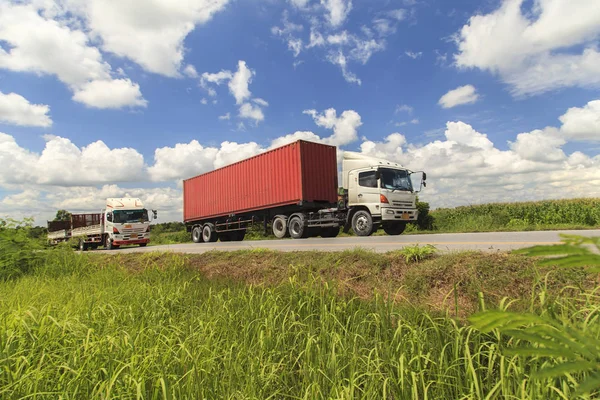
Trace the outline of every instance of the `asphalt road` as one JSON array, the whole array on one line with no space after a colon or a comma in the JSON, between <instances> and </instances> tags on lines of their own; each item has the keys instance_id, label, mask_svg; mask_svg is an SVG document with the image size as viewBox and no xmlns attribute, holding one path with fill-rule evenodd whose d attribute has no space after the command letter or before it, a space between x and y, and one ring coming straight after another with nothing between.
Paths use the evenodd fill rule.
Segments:
<instances>
[{"instance_id":1,"label":"asphalt road","mask_svg":"<svg viewBox=\"0 0 600 400\"><path fill-rule=\"evenodd\" d=\"M172 245L149 246L144 248L138 247L124 247L120 249L109 251L114 253L164 251L168 251L184 253L201 253L214 250L223 251L231 251L258 248L264 248L281 251L339 251L357 248L361 248L378 252L386 252L400 249L404 247L417 244L422 245L432 244L440 251L445 252L465 250L496 251L504 251L544 244L556 244L560 242L559 234L563 233L588 236L600 236L600 230L587 230L583 231L558 231L512 232L478 233L414 235L360 237L314 238L299 240L286 239L278 240L267 240L255 241L203 243L199 244L191 243Z\"/></svg>"}]
</instances>

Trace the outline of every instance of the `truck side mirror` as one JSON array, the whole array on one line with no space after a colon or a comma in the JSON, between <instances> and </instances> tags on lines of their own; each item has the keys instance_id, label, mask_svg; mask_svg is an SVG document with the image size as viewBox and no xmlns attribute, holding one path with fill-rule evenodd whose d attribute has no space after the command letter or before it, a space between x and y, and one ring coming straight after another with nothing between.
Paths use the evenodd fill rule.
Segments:
<instances>
[{"instance_id":1,"label":"truck side mirror","mask_svg":"<svg viewBox=\"0 0 600 400\"><path fill-rule=\"evenodd\" d=\"M152 210L153 215L153 219L157 219L157 210Z\"/></svg>"},{"instance_id":2,"label":"truck side mirror","mask_svg":"<svg viewBox=\"0 0 600 400\"><path fill-rule=\"evenodd\" d=\"M427 177L426 173L425 172L421 173L423 174L422 176L422 180L425 181L426 181Z\"/></svg>"},{"instance_id":3,"label":"truck side mirror","mask_svg":"<svg viewBox=\"0 0 600 400\"><path fill-rule=\"evenodd\" d=\"M112 213L107 213L106 216L106 220L110 222L112 222L113 218L112 217Z\"/></svg>"}]
</instances>

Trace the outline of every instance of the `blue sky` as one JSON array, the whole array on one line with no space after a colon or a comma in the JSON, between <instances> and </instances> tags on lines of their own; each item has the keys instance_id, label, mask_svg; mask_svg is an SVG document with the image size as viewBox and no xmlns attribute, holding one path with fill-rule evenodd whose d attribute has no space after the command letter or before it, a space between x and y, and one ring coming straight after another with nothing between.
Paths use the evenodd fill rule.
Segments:
<instances>
[{"instance_id":1,"label":"blue sky","mask_svg":"<svg viewBox=\"0 0 600 400\"><path fill-rule=\"evenodd\" d=\"M398 0L236 0L173 2L158 0L151 4L131 0L130 7L103 0L60 0L15 2L0 0L0 155L0 162L9 166L0 177L0 215L32 215L41 222L63 206L81 210L101 207L102 196L133 194L166 211L167 219L180 220L181 201L180 180L259 152L286 139L306 138L401 161L410 168L428 170L431 183L423 196L437 207L492 201L513 201L555 197L600 196L600 96L600 54L596 50L600 33L600 4L583 0L488 1ZM345 72L339 59L346 59Z\"/></svg>"}]
</instances>

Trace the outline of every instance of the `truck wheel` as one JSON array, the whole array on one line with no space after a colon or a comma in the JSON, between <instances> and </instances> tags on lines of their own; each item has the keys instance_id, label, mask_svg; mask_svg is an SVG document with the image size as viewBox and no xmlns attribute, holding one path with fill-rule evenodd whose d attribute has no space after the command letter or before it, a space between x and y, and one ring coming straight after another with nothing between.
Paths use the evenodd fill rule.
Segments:
<instances>
[{"instance_id":1,"label":"truck wheel","mask_svg":"<svg viewBox=\"0 0 600 400\"><path fill-rule=\"evenodd\" d=\"M200 243L203 241L202 238L202 230L200 226L195 226L192 230L192 241L195 243Z\"/></svg>"},{"instance_id":2,"label":"truck wheel","mask_svg":"<svg viewBox=\"0 0 600 400\"><path fill-rule=\"evenodd\" d=\"M218 239L217 233L214 230L214 225L210 223L206 223L208 224L205 224L202 230L202 237L203 241L207 243L210 242L216 242Z\"/></svg>"},{"instance_id":3,"label":"truck wheel","mask_svg":"<svg viewBox=\"0 0 600 400\"><path fill-rule=\"evenodd\" d=\"M288 224L287 217L286 217L282 215L278 215L273 219L272 226L273 234L278 238L280 239L285 237L288 236Z\"/></svg>"},{"instance_id":4,"label":"truck wheel","mask_svg":"<svg viewBox=\"0 0 600 400\"><path fill-rule=\"evenodd\" d=\"M294 239L308 238L308 228L304 224L304 218L300 215L294 215L288 220L289 226L289 235Z\"/></svg>"},{"instance_id":5,"label":"truck wheel","mask_svg":"<svg viewBox=\"0 0 600 400\"><path fill-rule=\"evenodd\" d=\"M363 210L359 210L353 215L352 222L352 227L357 236L369 236L373 233L374 227L373 220L370 212Z\"/></svg>"},{"instance_id":6,"label":"truck wheel","mask_svg":"<svg viewBox=\"0 0 600 400\"><path fill-rule=\"evenodd\" d=\"M406 228L406 223L404 222L394 222L392 223L384 223L382 227L383 227L383 229L387 235L399 235L403 233Z\"/></svg>"},{"instance_id":7,"label":"truck wheel","mask_svg":"<svg viewBox=\"0 0 600 400\"><path fill-rule=\"evenodd\" d=\"M140 243L139 246L142 247L146 247L147 243Z\"/></svg>"},{"instance_id":8,"label":"truck wheel","mask_svg":"<svg viewBox=\"0 0 600 400\"><path fill-rule=\"evenodd\" d=\"M86 251L88 248L87 242L86 244L83 239L80 239L79 243L79 247L80 251Z\"/></svg>"},{"instance_id":9,"label":"truck wheel","mask_svg":"<svg viewBox=\"0 0 600 400\"><path fill-rule=\"evenodd\" d=\"M321 237L326 238L330 238L337 237L339 233L340 229L339 227L329 227L325 228L322 228L321 235Z\"/></svg>"},{"instance_id":10,"label":"truck wheel","mask_svg":"<svg viewBox=\"0 0 600 400\"><path fill-rule=\"evenodd\" d=\"M110 250L117 249L121 246L118 245L114 245L112 242L108 237L106 240L106 246L105 244L106 250Z\"/></svg>"}]
</instances>

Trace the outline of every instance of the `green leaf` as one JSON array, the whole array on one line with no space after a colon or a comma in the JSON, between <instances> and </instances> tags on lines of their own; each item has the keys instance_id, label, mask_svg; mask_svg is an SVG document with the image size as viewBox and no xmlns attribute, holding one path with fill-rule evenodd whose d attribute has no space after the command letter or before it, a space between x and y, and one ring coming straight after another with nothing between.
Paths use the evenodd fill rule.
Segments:
<instances>
[{"instance_id":1,"label":"green leaf","mask_svg":"<svg viewBox=\"0 0 600 400\"><path fill-rule=\"evenodd\" d=\"M544 368L532 374L532 378L537 379L552 378L561 376L565 374L578 373L576 372L588 371L596 368L598 366L591 362L582 360L578 361L572 361L561 363L557 365L549 367Z\"/></svg>"},{"instance_id":2,"label":"green leaf","mask_svg":"<svg viewBox=\"0 0 600 400\"><path fill-rule=\"evenodd\" d=\"M592 254L588 249L568 244L563 244L561 245L543 245L520 249L515 250L514 253L532 256L564 255L571 255Z\"/></svg>"},{"instance_id":3,"label":"green leaf","mask_svg":"<svg viewBox=\"0 0 600 400\"><path fill-rule=\"evenodd\" d=\"M579 384L576 390L575 395L579 396L580 395L589 394L595 391L600 390L600 372L595 372L591 374Z\"/></svg>"}]
</instances>

